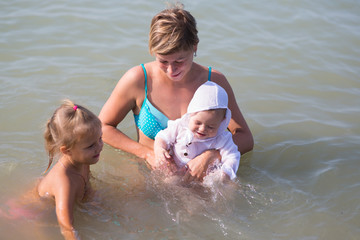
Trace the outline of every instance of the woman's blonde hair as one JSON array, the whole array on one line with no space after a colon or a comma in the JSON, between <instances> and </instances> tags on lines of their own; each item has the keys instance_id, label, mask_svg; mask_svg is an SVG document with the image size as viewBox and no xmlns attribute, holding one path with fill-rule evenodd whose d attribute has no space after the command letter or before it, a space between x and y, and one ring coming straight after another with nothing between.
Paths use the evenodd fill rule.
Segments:
<instances>
[{"instance_id":1,"label":"woman's blonde hair","mask_svg":"<svg viewBox=\"0 0 360 240\"><path fill-rule=\"evenodd\" d=\"M179 51L183 51L192 50L194 46L199 43L198 32L196 26L196 20L188 11L184 10L182 4L177 3L177 4L162 11L153 17L150 28L149 39L149 48L150 54L155 54L153 53L164 55L171 54Z\"/></svg>"},{"instance_id":2,"label":"woman's blonde hair","mask_svg":"<svg viewBox=\"0 0 360 240\"><path fill-rule=\"evenodd\" d=\"M49 163L47 168L45 172L49 169L56 154L60 154L60 147L65 146L68 150L75 145L77 141L81 139L85 136L97 129L101 128L101 123L97 116L87 109L79 105L75 104L71 101L66 99L61 106L57 108L51 118L47 122L44 133L46 151L48 152L49 158Z\"/></svg>"}]
</instances>

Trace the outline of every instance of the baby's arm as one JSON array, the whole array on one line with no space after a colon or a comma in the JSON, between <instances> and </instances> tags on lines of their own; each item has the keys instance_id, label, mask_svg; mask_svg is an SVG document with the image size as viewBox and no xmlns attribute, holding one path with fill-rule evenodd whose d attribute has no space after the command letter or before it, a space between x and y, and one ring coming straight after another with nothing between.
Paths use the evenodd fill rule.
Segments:
<instances>
[{"instance_id":1,"label":"baby's arm","mask_svg":"<svg viewBox=\"0 0 360 240\"><path fill-rule=\"evenodd\" d=\"M157 167L163 170L167 171L169 170L171 174L177 171L177 167L173 159L172 152L172 146L176 139L180 125L182 119L178 119L173 121L169 120L168 122L168 126L166 129L162 130L156 135L154 143L154 151L155 159Z\"/></svg>"},{"instance_id":2,"label":"baby's arm","mask_svg":"<svg viewBox=\"0 0 360 240\"><path fill-rule=\"evenodd\" d=\"M80 184L76 184L70 180L72 179L65 178L67 179L62 179L62 181L56 186L55 195L56 213L59 225L60 225L62 235L63 235L66 240L71 240L80 239L76 231L73 226L73 211L76 199L76 194L79 190L80 192L79 185Z\"/></svg>"}]
</instances>

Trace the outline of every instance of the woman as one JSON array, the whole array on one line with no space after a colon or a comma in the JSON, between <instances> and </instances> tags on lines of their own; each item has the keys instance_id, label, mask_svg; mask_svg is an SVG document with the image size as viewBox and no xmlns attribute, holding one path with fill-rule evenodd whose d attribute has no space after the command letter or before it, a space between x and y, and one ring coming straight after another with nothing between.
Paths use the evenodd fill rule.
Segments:
<instances>
[{"instance_id":1,"label":"woman","mask_svg":"<svg viewBox=\"0 0 360 240\"><path fill-rule=\"evenodd\" d=\"M229 97L229 105L232 115L228 128L233 135L233 139L239 150L243 154L253 149L253 138L250 130L238 106L232 89L224 75L217 71L200 65L194 62L193 58L196 54L199 41L197 34L196 22L193 16L180 5L159 12L152 20L149 37L149 49L151 54L155 56L155 61L130 68L119 81L100 113L99 117L103 125L103 139L107 144L145 159L153 167L155 163L153 148L154 139L157 132L167 127L167 120L174 120L186 113L188 105L198 87L207 81L213 81L225 89ZM192 160L188 164L188 170L184 178L188 180L202 180L209 164L220 156L216 150L208 150ZM134 114L138 137L138 142L133 140L117 129L117 126L131 110Z\"/></svg>"}]
</instances>

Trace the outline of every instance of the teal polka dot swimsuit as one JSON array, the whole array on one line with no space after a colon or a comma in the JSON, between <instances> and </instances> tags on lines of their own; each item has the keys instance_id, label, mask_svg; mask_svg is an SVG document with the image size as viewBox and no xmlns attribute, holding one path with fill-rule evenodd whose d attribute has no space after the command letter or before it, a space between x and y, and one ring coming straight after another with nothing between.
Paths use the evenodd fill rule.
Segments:
<instances>
[{"instance_id":1,"label":"teal polka dot swimsuit","mask_svg":"<svg viewBox=\"0 0 360 240\"><path fill-rule=\"evenodd\" d=\"M145 98L142 105L141 109L138 115L134 114L134 118L136 126L148 137L151 139L155 139L156 134L167 127L167 123L169 119L161 112L153 106L147 97L147 75L146 70L144 64L141 64L142 67L144 72L145 78ZM208 79L210 82L211 74L211 67L209 67L209 72Z\"/></svg>"}]
</instances>

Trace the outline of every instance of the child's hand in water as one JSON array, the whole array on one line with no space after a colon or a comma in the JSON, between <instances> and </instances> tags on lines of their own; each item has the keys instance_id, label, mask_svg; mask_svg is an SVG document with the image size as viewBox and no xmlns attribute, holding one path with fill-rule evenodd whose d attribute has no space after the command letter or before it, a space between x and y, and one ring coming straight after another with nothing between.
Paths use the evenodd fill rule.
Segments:
<instances>
[{"instance_id":1,"label":"child's hand in water","mask_svg":"<svg viewBox=\"0 0 360 240\"><path fill-rule=\"evenodd\" d=\"M168 150L167 150L163 148L156 148L158 149L154 149L157 166L160 166L165 164L171 160L172 158Z\"/></svg>"},{"instance_id":2,"label":"child's hand in water","mask_svg":"<svg viewBox=\"0 0 360 240\"><path fill-rule=\"evenodd\" d=\"M169 150L166 143L163 139L159 138L155 138L154 147L154 152L155 156L156 166L157 167L165 163L172 158Z\"/></svg>"},{"instance_id":3,"label":"child's hand in water","mask_svg":"<svg viewBox=\"0 0 360 240\"><path fill-rule=\"evenodd\" d=\"M165 141L160 138L155 138L154 147L154 151L156 163L156 168L163 172L167 175L172 175L178 170L176 165L173 159L172 154L171 148L167 148L167 145Z\"/></svg>"},{"instance_id":4,"label":"child's hand in water","mask_svg":"<svg viewBox=\"0 0 360 240\"><path fill-rule=\"evenodd\" d=\"M224 183L228 183L232 182L229 176L230 175L228 175L224 172L222 170L221 175L221 182Z\"/></svg>"},{"instance_id":5,"label":"child's hand in water","mask_svg":"<svg viewBox=\"0 0 360 240\"><path fill-rule=\"evenodd\" d=\"M174 175L178 170L177 166L176 165L172 159L170 160L168 160L164 162L160 165L159 166L157 169L158 169L165 174L165 175L170 176Z\"/></svg>"},{"instance_id":6,"label":"child's hand in water","mask_svg":"<svg viewBox=\"0 0 360 240\"><path fill-rule=\"evenodd\" d=\"M171 157L170 149L167 148L167 145L165 141L159 138L156 138L154 144L154 152L156 164L155 167L158 168L162 165L167 163L168 161L172 160L172 155Z\"/></svg>"}]
</instances>

